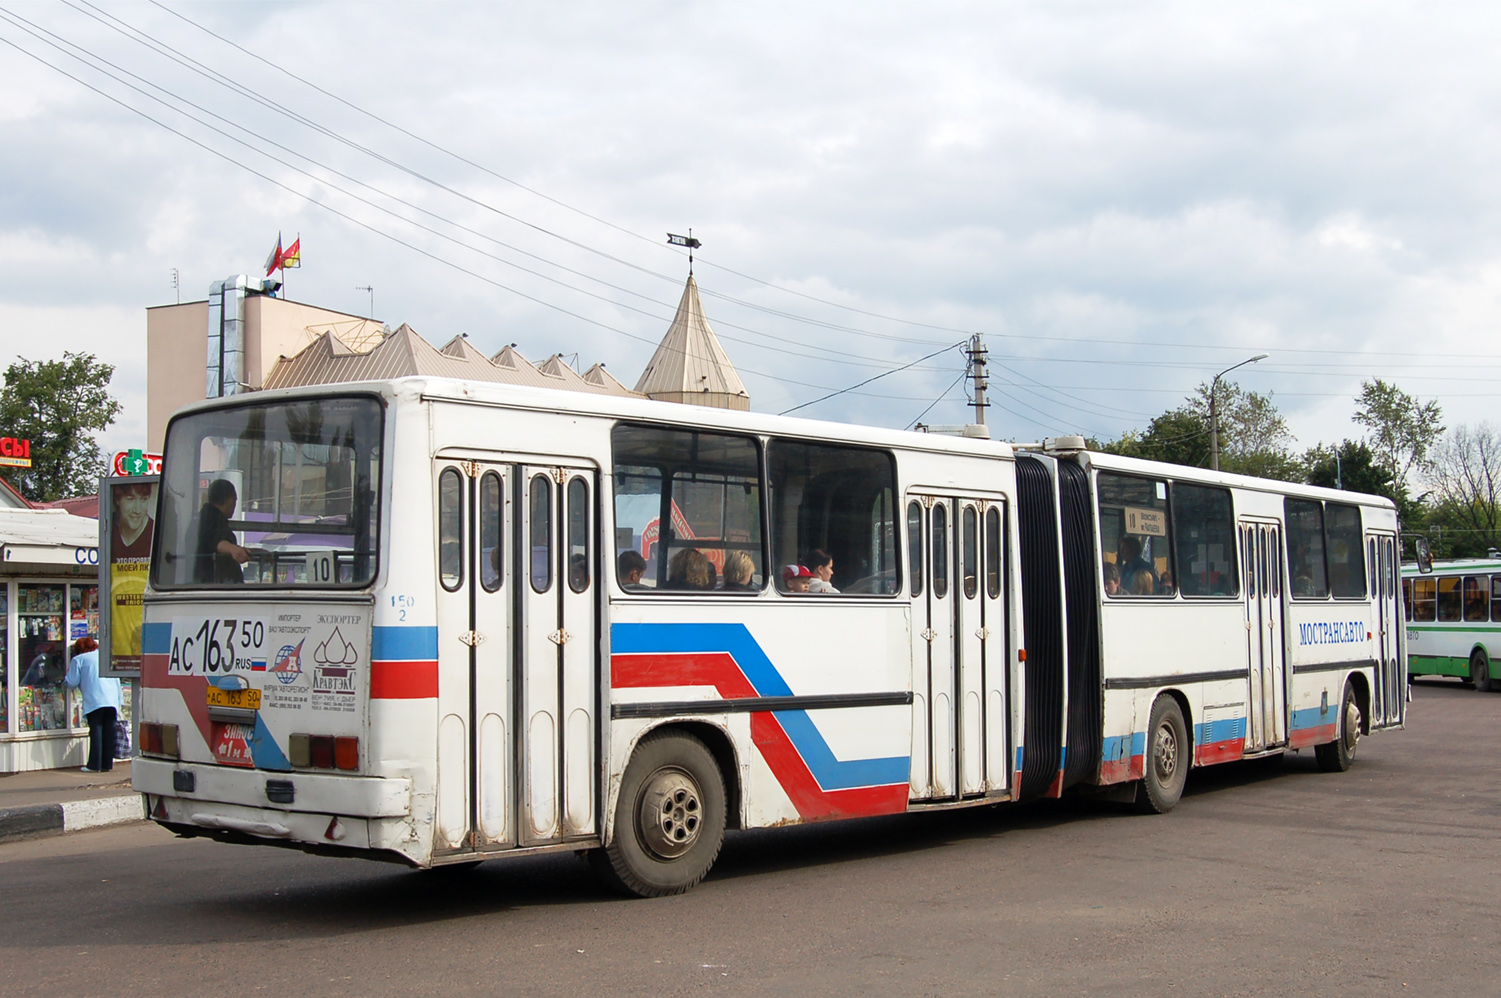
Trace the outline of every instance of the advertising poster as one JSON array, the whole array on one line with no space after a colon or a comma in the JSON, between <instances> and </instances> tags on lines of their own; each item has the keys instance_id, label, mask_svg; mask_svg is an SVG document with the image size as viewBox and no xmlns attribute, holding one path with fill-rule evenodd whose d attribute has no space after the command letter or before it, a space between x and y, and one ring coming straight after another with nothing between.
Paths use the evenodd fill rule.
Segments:
<instances>
[{"instance_id":1,"label":"advertising poster","mask_svg":"<svg viewBox=\"0 0 1501 998\"><path fill-rule=\"evenodd\" d=\"M138 678L141 670L141 634L143 615L143 600L154 534L159 476L142 476L123 478L105 478L101 484L100 523L100 593L109 595L101 602L100 627L100 673L123 678Z\"/></svg>"}]
</instances>

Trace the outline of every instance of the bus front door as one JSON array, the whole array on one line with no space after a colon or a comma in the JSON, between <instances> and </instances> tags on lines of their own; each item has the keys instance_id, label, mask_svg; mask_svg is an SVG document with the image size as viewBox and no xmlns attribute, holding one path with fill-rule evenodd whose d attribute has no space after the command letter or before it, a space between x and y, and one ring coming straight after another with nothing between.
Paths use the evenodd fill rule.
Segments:
<instances>
[{"instance_id":1,"label":"bus front door","mask_svg":"<svg viewBox=\"0 0 1501 998\"><path fill-rule=\"evenodd\" d=\"M596 707L594 538L594 474L586 469L526 466L464 460L439 460L435 469L438 516L439 729L436 854L489 851L591 835L595 827Z\"/></svg>"},{"instance_id":2,"label":"bus front door","mask_svg":"<svg viewBox=\"0 0 1501 998\"><path fill-rule=\"evenodd\" d=\"M1396 540L1393 534L1367 533L1367 573L1371 597L1374 603L1375 643L1377 655L1376 686L1372 707L1371 725L1397 725L1403 722L1406 688L1406 677L1403 671L1399 646L1400 630L1404 625L1399 604L1400 590L1397 580Z\"/></svg>"},{"instance_id":3,"label":"bus front door","mask_svg":"<svg viewBox=\"0 0 1501 998\"><path fill-rule=\"evenodd\" d=\"M1263 751L1284 744L1287 737L1287 709L1282 601L1283 591L1280 526L1275 523L1242 521L1240 527L1249 659L1249 687L1247 752Z\"/></svg>"}]
</instances>

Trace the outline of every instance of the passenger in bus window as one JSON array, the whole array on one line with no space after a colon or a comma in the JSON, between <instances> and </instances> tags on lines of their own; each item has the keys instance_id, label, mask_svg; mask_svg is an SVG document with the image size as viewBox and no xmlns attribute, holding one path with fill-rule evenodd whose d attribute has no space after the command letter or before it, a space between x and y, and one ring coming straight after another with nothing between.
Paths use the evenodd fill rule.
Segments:
<instances>
[{"instance_id":1,"label":"passenger in bus window","mask_svg":"<svg viewBox=\"0 0 1501 998\"><path fill-rule=\"evenodd\" d=\"M1158 595L1174 595L1176 591L1170 571L1164 570L1159 577L1158 585L1156 590Z\"/></svg>"},{"instance_id":2,"label":"passenger in bus window","mask_svg":"<svg viewBox=\"0 0 1501 998\"><path fill-rule=\"evenodd\" d=\"M782 571L782 575L785 591L792 593L808 593L814 576L809 569L801 565L786 565Z\"/></svg>"},{"instance_id":3,"label":"passenger in bus window","mask_svg":"<svg viewBox=\"0 0 1501 998\"><path fill-rule=\"evenodd\" d=\"M1298 597L1312 597L1316 594L1313 579L1305 568L1295 576L1293 584L1293 594Z\"/></svg>"},{"instance_id":4,"label":"passenger in bus window","mask_svg":"<svg viewBox=\"0 0 1501 998\"><path fill-rule=\"evenodd\" d=\"M1103 579L1105 595L1113 597L1120 595L1121 579L1119 568L1113 562L1105 562L1103 568Z\"/></svg>"},{"instance_id":5,"label":"passenger in bus window","mask_svg":"<svg viewBox=\"0 0 1501 998\"><path fill-rule=\"evenodd\" d=\"M683 548L673 555L669 561L668 584L670 588L684 590L707 590L712 587L713 581L710 564L706 556L696 548Z\"/></svg>"},{"instance_id":6,"label":"passenger in bus window","mask_svg":"<svg viewBox=\"0 0 1501 998\"><path fill-rule=\"evenodd\" d=\"M1141 540L1136 535L1123 535L1119 544L1117 563L1120 567L1122 593L1128 595L1151 595L1156 593L1158 580L1157 575L1151 564L1142 555L1143 548Z\"/></svg>"},{"instance_id":7,"label":"passenger in bus window","mask_svg":"<svg viewBox=\"0 0 1501 998\"><path fill-rule=\"evenodd\" d=\"M241 566L249 560L249 551L238 544L229 524L237 506L237 493L233 483L225 479L216 479L208 486L205 504L199 514L195 555L195 581L202 583L244 583Z\"/></svg>"},{"instance_id":8,"label":"passenger in bus window","mask_svg":"<svg viewBox=\"0 0 1501 998\"><path fill-rule=\"evenodd\" d=\"M633 549L620 552L617 558L617 571L619 582L622 588L628 590L640 590L648 588L641 581L646 570L647 564L645 558Z\"/></svg>"},{"instance_id":9,"label":"passenger in bus window","mask_svg":"<svg viewBox=\"0 0 1501 998\"><path fill-rule=\"evenodd\" d=\"M831 581L833 573L833 557L821 549L814 548L810 551L806 560L806 567L814 574L807 591L814 593L829 593L838 594L839 590L831 585Z\"/></svg>"},{"instance_id":10,"label":"passenger in bus window","mask_svg":"<svg viewBox=\"0 0 1501 998\"><path fill-rule=\"evenodd\" d=\"M741 551L733 551L726 554L724 572L724 590L729 591L754 591L758 588L753 585L754 563L749 555Z\"/></svg>"}]
</instances>

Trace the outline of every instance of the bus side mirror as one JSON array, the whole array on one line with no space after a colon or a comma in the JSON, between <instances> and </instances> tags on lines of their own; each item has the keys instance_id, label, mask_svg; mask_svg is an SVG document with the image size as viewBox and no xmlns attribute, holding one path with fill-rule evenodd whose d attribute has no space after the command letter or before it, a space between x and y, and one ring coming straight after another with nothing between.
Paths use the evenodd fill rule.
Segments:
<instances>
[{"instance_id":1,"label":"bus side mirror","mask_svg":"<svg viewBox=\"0 0 1501 998\"><path fill-rule=\"evenodd\" d=\"M1430 574L1433 570L1433 561L1431 549L1428 541L1425 537L1419 536L1414 538L1417 563L1420 574Z\"/></svg>"}]
</instances>

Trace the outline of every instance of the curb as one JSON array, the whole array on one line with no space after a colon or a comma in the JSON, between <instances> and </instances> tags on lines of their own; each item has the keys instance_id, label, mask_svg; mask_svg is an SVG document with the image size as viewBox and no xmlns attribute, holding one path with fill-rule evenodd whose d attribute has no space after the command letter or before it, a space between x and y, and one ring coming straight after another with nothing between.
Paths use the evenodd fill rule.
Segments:
<instances>
[{"instance_id":1,"label":"curb","mask_svg":"<svg viewBox=\"0 0 1501 998\"><path fill-rule=\"evenodd\" d=\"M146 817L143 797L137 793L123 796L97 798L53 804L22 806L0 810L0 843L52 836L80 830L143 821Z\"/></svg>"}]
</instances>

